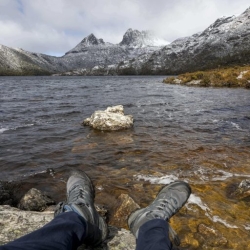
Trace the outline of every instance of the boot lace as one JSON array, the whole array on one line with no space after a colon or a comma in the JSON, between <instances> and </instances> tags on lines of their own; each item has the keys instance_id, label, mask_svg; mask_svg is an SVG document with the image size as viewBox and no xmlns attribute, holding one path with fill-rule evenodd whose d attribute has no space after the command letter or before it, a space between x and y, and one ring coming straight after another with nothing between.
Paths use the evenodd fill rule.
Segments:
<instances>
[{"instance_id":1,"label":"boot lace","mask_svg":"<svg viewBox=\"0 0 250 250\"><path fill-rule=\"evenodd\" d=\"M157 201L156 208L157 210L162 212L162 214L164 214L165 219L169 219L177 210L176 205L177 205L177 201L172 197L168 197L168 199L160 199Z\"/></svg>"},{"instance_id":2,"label":"boot lace","mask_svg":"<svg viewBox=\"0 0 250 250\"><path fill-rule=\"evenodd\" d=\"M74 186L71 190L69 195L71 202L72 203L84 205L88 205L86 206L90 205L86 203L87 190L83 189L83 188L78 186L77 184L76 186Z\"/></svg>"}]
</instances>

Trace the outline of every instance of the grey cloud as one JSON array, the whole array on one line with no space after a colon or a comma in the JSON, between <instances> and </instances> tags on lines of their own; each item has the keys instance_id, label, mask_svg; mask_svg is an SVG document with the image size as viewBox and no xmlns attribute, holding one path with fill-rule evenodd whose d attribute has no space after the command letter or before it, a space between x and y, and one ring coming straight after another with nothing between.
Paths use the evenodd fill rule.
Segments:
<instances>
[{"instance_id":1,"label":"grey cloud","mask_svg":"<svg viewBox=\"0 0 250 250\"><path fill-rule=\"evenodd\" d=\"M206 28L219 17L242 13L250 5L248 0L240 0L236 1L224 0L219 1L215 0L208 1L202 0L154 0L156 1L148 0L75 0L35 0L0 0L0 31L1 29L0 43L12 47L21 47L24 49L37 52L57 54L63 54L77 44L86 36L92 33L108 42L118 43L122 40L122 36L128 28L143 30L148 29L154 30L160 36L166 40L171 41L179 37L191 35Z\"/></svg>"}]
</instances>

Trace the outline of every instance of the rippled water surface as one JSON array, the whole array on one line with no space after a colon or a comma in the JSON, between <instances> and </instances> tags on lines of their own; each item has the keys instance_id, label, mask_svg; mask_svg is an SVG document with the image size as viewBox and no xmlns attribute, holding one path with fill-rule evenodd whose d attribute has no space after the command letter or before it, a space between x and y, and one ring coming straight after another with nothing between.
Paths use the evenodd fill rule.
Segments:
<instances>
[{"instance_id":1,"label":"rippled water surface","mask_svg":"<svg viewBox=\"0 0 250 250\"><path fill-rule=\"evenodd\" d=\"M249 238L250 222L249 203L228 198L228 189L232 185L250 177L250 91L245 89L197 88L162 84L162 77L0 77L0 165L1 171L0 180L22 181L24 190L33 186L49 192L56 201L65 198L65 182L70 169L83 169L93 178L97 191L97 201L108 206L111 212L117 197L122 193L129 193L140 206L148 204L162 185L176 179L188 181L192 185L193 193L183 215L176 216L173 222L180 230L186 243L184 247L195 248L197 239L189 233L194 231L201 222L213 227L222 234L230 232L232 235L225 246L233 248L250 246ZM109 106L122 104L126 113L134 116L134 127L128 130L113 132L100 132L81 126L82 121L97 110L103 110ZM183 221L190 227L183 231Z\"/></svg>"}]
</instances>

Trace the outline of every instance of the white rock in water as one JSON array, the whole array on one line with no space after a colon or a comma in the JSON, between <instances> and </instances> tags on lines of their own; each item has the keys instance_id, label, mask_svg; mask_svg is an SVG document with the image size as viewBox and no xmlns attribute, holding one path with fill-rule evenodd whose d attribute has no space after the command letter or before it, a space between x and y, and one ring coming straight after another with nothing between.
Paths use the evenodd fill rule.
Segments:
<instances>
[{"instance_id":1,"label":"white rock in water","mask_svg":"<svg viewBox=\"0 0 250 250\"><path fill-rule=\"evenodd\" d=\"M87 125L92 127L95 129L108 131L119 130L129 128L133 125L133 117L130 115L124 115L124 110L122 105L116 105L118 106L109 107L104 111L95 111L91 116L91 117L84 120L83 125Z\"/></svg>"}]
</instances>

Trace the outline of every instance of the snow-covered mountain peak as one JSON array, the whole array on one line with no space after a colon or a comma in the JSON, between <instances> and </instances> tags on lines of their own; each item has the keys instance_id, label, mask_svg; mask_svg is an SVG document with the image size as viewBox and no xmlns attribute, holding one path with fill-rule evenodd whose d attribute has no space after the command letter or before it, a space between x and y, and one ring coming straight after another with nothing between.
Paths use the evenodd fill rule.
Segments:
<instances>
[{"instance_id":1,"label":"snow-covered mountain peak","mask_svg":"<svg viewBox=\"0 0 250 250\"><path fill-rule=\"evenodd\" d=\"M66 53L65 55L72 55L72 53L78 53L85 52L87 48L95 46L105 46L106 44L102 38L101 39L97 39L95 35L92 32L91 34L83 39L77 46Z\"/></svg>"},{"instance_id":2,"label":"snow-covered mountain peak","mask_svg":"<svg viewBox=\"0 0 250 250\"><path fill-rule=\"evenodd\" d=\"M157 47L166 45L169 43L164 40L156 37L155 37L153 32L151 31L142 31L134 30L130 28L131 29L128 29L124 35L122 40L119 45L124 46L134 47L139 48L150 46L157 46Z\"/></svg>"},{"instance_id":3,"label":"snow-covered mountain peak","mask_svg":"<svg viewBox=\"0 0 250 250\"><path fill-rule=\"evenodd\" d=\"M123 36L123 38L121 42L120 41L120 45L130 46L131 45L137 42L137 41L141 36L141 32L137 30L132 30L130 27L125 33Z\"/></svg>"},{"instance_id":4,"label":"snow-covered mountain peak","mask_svg":"<svg viewBox=\"0 0 250 250\"><path fill-rule=\"evenodd\" d=\"M96 37L92 32L91 34L83 39L80 44L84 46L88 46L99 45L103 44L104 46L105 42L104 43L103 39L97 39Z\"/></svg>"}]
</instances>

